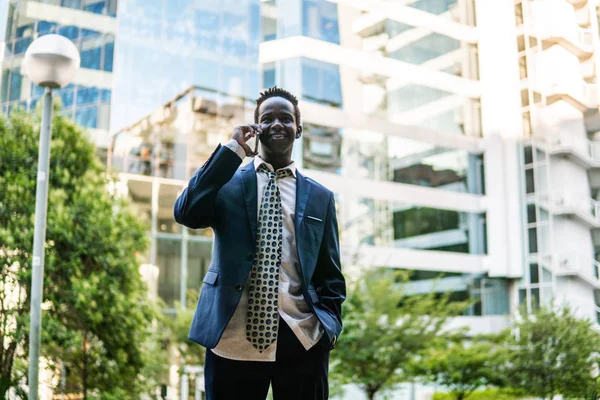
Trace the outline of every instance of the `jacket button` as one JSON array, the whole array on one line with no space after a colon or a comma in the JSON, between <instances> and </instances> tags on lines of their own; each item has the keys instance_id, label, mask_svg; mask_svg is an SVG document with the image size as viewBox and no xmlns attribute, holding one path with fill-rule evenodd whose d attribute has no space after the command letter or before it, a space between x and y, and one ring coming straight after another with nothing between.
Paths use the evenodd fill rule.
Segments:
<instances>
[{"instance_id":1,"label":"jacket button","mask_svg":"<svg viewBox=\"0 0 600 400\"><path fill-rule=\"evenodd\" d=\"M239 292L241 292L243 288L244 287L240 284L239 283L236 287L236 290Z\"/></svg>"},{"instance_id":2,"label":"jacket button","mask_svg":"<svg viewBox=\"0 0 600 400\"><path fill-rule=\"evenodd\" d=\"M253 260L254 256L253 253L248 253L247 258L248 261Z\"/></svg>"}]
</instances>

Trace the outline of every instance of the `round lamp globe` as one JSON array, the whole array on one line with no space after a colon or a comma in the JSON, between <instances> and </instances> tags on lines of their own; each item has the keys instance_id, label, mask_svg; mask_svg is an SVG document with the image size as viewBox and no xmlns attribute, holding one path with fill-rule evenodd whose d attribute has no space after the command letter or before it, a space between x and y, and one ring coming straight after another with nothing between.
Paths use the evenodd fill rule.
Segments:
<instances>
[{"instance_id":1,"label":"round lamp globe","mask_svg":"<svg viewBox=\"0 0 600 400\"><path fill-rule=\"evenodd\" d=\"M63 36L54 34L50 34L40 37L32 42L25 53L24 62L25 75L28 76L31 81L40 86L52 89L64 87L70 83L75 77L80 65L80 55L75 45L70 40Z\"/></svg>"}]
</instances>

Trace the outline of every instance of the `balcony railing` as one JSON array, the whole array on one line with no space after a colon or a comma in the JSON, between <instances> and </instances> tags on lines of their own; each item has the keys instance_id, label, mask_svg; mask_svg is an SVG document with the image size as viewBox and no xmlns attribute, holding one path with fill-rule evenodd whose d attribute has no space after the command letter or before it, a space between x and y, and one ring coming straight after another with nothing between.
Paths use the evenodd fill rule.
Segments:
<instances>
[{"instance_id":1,"label":"balcony railing","mask_svg":"<svg viewBox=\"0 0 600 400\"><path fill-rule=\"evenodd\" d=\"M549 208L556 214L572 214L577 216L593 227L600 227L600 202L588 197L577 196L571 193L565 192L553 192L549 199ZM542 195L542 201L544 200Z\"/></svg>"},{"instance_id":2,"label":"balcony railing","mask_svg":"<svg viewBox=\"0 0 600 400\"><path fill-rule=\"evenodd\" d=\"M560 15L562 10L555 8L561 3L553 4L548 2L544 4L537 2L537 9L533 0L521 1L523 5L523 18L525 22L522 32L530 36L537 37L542 40L546 40L556 42L560 44L581 56L581 53L589 53L593 52L593 31L589 28L583 28L570 23L566 20L562 23L547 24L545 20L549 17L544 15L545 11L549 11L548 7L554 7L552 14L556 14ZM584 2L588 0L567 0L573 4ZM575 45L576 49L571 48Z\"/></svg>"},{"instance_id":3,"label":"balcony railing","mask_svg":"<svg viewBox=\"0 0 600 400\"><path fill-rule=\"evenodd\" d=\"M600 166L600 142L591 141L584 137L575 136L567 132L562 132L548 139L547 143L549 152L554 154L567 152L571 153L581 160L586 164L590 166Z\"/></svg>"},{"instance_id":4,"label":"balcony railing","mask_svg":"<svg viewBox=\"0 0 600 400\"><path fill-rule=\"evenodd\" d=\"M600 288L600 263L592 258L594 257L573 253L565 253L552 255L552 263L554 272L558 275L575 275L580 277L596 287Z\"/></svg>"}]
</instances>

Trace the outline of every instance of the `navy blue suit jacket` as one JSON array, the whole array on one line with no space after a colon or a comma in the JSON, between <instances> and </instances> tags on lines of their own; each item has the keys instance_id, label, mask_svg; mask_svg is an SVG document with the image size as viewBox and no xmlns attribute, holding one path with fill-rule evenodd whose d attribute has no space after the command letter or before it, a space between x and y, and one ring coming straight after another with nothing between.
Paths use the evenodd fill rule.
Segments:
<instances>
[{"instance_id":1,"label":"navy blue suit jacket","mask_svg":"<svg viewBox=\"0 0 600 400\"><path fill-rule=\"evenodd\" d=\"M255 168L253 162L239 169L242 162L238 155L220 144L203 166L196 172L174 205L174 215L177 222L193 229L212 227L214 234L214 245L211 263L203 281L203 285L189 334L189 339L207 348L213 348L217 345L239 302L256 253L257 217L257 184ZM295 264L300 276L304 298L320 321L329 339L324 344L332 349L342 329L341 306L346 294L345 280L341 271L337 220L333 192L298 172L295 217L295 232L299 263ZM318 219L306 218L307 214Z\"/></svg>"}]
</instances>

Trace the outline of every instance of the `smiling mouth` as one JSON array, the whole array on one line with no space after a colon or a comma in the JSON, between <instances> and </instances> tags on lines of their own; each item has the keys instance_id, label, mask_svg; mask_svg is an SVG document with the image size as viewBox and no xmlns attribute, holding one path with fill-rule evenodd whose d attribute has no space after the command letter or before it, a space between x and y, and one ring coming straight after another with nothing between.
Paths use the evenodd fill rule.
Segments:
<instances>
[{"instance_id":1,"label":"smiling mouth","mask_svg":"<svg viewBox=\"0 0 600 400\"><path fill-rule=\"evenodd\" d=\"M278 134L273 134L272 133L271 138L279 140L280 139L285 139L286 135L285 134L277 133Z\"/></svg>"}]
</instances>

